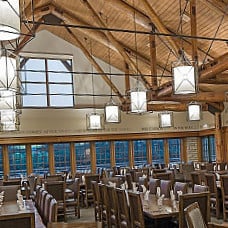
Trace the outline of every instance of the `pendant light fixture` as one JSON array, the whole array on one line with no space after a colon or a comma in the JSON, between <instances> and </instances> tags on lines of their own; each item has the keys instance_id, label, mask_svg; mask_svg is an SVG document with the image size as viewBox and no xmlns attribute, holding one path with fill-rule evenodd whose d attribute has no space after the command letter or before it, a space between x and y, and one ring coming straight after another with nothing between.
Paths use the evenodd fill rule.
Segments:
<instances>
[{"instance_id":1,"label":"pendant light fixture","mask_svg":"<svg viewBox=\"0 0 228 228\"><path fill-rule=\"evenodd\" d=\"M0 40L10 40L17 39L20 35L20 23L19 4L19 0L0 0Z\"/></svg>"},{"instance_id":2,"label":"pendant light fixture","mask_svg":"<svg viewBox=\"0 0 228 228\"><path fill-rule=\"evenodd\" d=\"M201 118L201 105L199 103L195 102L192 102L188 104L188 120L191 121L199 121Z\"/></svg>"},{"instance_id":3,"label":"pendant light fixture","mask_svg":"<svg viewBox=\"0 0 228 228\"><path fill-rule=\"evenodd\" d=\"M105 122L110 123L119 123L120 121L120 115L121 117L120 109L119 105L114 102L112 94L112 87L110 92L111 94L109 102L105 104L104 113L105 111ZM109 46L108 52L109 62L109 68L110 80L112 83L112 74L111 65L111 61L110 44Z\"/></svg>"},{"instance_id":4,"label":"pendant light fixture","mask_svg":"<svg viewBox=\"0 0 228 228\"><path fill-rule=\"evenodd\" d=\"M104 115L96 112L95 104L94 87L94 77L93 70L93 66L91 63L91 68L92 82L93 100L93 110L94 108L93 112L87 114L86 117L87 129L90 130L100 130L104 128ZM91 56L93 59L92 46L91 41L90 42Z\"/></svg>"},{"instance_id":5,"label":"pendant light fixture","mask_svg":"<svg viewBox=\"0 0 228 228\"><path fill-rule=\"evenodd\" d=\"M163 113L159 113L159 127L162 128L168 128L173 126L173 113L171 112L161 112Z\"/></svg>"},{"instance_id":6,"label":"pendant light fixture","mask_svg":"<svg viewBox=\"0 0 228 228\"><path fill-rule=\"evenodd\" d=\"M136 84L135 88L131 89L130 92L131 112L137 114L141 114L147 112L147 97L146 90L143 88L141 86L139 82L138 62L137 52L137 37L136 26L135 9L134 10L133 18L134 20L135 40L135 44L136 62L136 66L137 70L136 75L137 79L136 80ZM135 8L134 3L134 0L133 3L133 7Z\"/></svg>"}]
</instances>

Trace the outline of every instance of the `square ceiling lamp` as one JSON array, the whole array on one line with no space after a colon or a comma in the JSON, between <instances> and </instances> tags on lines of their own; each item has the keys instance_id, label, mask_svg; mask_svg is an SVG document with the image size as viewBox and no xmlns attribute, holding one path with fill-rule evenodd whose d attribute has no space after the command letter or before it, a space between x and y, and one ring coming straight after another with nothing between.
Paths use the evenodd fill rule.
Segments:
<instances>
[{"instance_id":1,"label":"square ceiling lamp","mask_svg":"<svg viewBox=\"0 0 228 228\"><path fill-rule=\"evenodd\" d=\"M110 123L119 123L120 121L120 109L119 105L116 104L113 100L112 98L105 106L105 110L104 108L105 114L105 122Z\"/></svg>"},{"instance_id":2,"label":"square ceiling lamp","mask_svg":"<svg viewBox=\"0 0 228 228\"><path fill-rule=\"evenodd\" d=\"M1 129L1 131L14 131L19 130L19 113L16 111L11 109L1 110L0 113Z\"/></svg>"},{"instance_id":3,"label":"square ceiling lamp","mask_svg":"<svg viewBox=\"0 0 228 228\"><path fill-rule=\"evenodd\" d=\"M196 93L197 86L196 83L196 79L197 73L195 63L196 62L190 61L185 57L184 52L183 50L181 53L181 55L179 61L175 62L172 63L173 78L174 84L174 94L191 94Z\"/></svg>"},{"instance_id":4,"label":"square ceiling lamp","mask_svg":"<svg viewBox=\"0 0 228 228\"><path fill-rule=\"evenodd\" d=\"M159 127L162 128L168 128L173 126L173 113L171 112L162 112L164 113L159 113Z\"/></svg>"},{"instance_id":5,"label":"square ceiling lamp","mask_svg":"<svg viewBox=\"0 0 228 228\"><path fill-rule=\"evenodd\" d=\"M192 102L188 104L188 120L191 121L199 121L201 118L201 105L199 103L195 102Z\"/></svg>"},{"instance_id":6,"label":"square ceiling lamp","mask_svg":"<svg viewBox=\"0 0 228 228\"><path fill-rule=\"evenodd\" d=\"M19 4L19 0L0 0L0 41L17 39L20 35L20 23Z\"/></svg>"},{"instance_id":7,"label":"square ceiling lamp","mask_svg":"<svg viewBox=\"0 0 228 228\"><path fill-rule=\"evenodd\" d=\"M95 112L91 112L93 113L90 113L86 115L87 129L90 130L99 130L104 129L104 116L101 114Z\"/></svg>"},{"instance_id":8,"label":"square ceiling lamp","mask_svg":"<svg viewBox=\"0 0 228 228\"><path fill-rule=\"evenodd\" d=\"M147 112L147 97L146 90L141 89L137 87L136 88L130 91L130 96L131 108L131 112L137 114L141 114Z\"/></svg>"}]
</instances>

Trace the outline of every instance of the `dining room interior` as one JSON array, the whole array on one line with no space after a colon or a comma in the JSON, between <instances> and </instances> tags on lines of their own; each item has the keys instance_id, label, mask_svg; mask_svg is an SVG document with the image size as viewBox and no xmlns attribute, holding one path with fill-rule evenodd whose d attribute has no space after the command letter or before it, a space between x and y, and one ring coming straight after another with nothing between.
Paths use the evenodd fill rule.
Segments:
<instances>
[{"instance_id":1,"label":"dining room interior","mask_svg":"<svg viewBox=\"0 0 228 228\"><path fill-rule=\"evenodd\" d=\"M48 228L69 227L125 227L129 228L144 227L188 227L192 228L209 227L228 227L228 54L228 0L67 0L1 0L0 5L0 204L0 227Z\"/></svg>"}]
</instances>

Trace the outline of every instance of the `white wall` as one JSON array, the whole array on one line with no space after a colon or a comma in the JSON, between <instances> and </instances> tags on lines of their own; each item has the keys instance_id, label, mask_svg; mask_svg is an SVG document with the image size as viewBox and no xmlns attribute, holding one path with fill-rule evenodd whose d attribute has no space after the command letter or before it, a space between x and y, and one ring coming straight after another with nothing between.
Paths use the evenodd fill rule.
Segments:
<instances>
[{"instance_id":1,"label":"white wall","mask_svg":"<svg viewBox=\"0 0 228 228\"><path fill-rule=\"evenodd\" d=\"M203 112L203 120L199 122L190 122L186 121L186 113L174 113L174 127L166 129L159 129L158 112L142 115L137 115L122 113L121 116L121 124L106 124L104 130L88 132L86 129L86 113L90 112L93 110L79 109L81 110L69 109L22 109L20 131L16 132L4 132L0 133L1 137L16 136L14 137L37 135L72 135L94 133L135 133L146 132L169 131L184 131L214 128L214 116L207 112ZM59 54L68 54L73 56L74 66L74 71L91 71L91 65L80 50L74 46L46 31L40 31L32 41L27 44L23 51L24 52L54 53ZM87 93L92 91L91 76L74 74L76 93ZM110 89L100 77L95 76L96 85L99 85L94 89L98 93L103 93L110 94ZM116 84L122 94L124 94L125 88L124 79L122 76L121 80L117 80L117 78L113 78L113 82ZM92 104L92 98L84 97L76 97L77 104ZM98 62L104 71L108 72L108 65L103 62L98 60ZM106 98L101 100L96 99L96 103L104 104L110 99ZM112 68L112 72L120 72L116 69ZM103 110L97 110L102 113L103 113Z\"/></svg>"}]
</instances>

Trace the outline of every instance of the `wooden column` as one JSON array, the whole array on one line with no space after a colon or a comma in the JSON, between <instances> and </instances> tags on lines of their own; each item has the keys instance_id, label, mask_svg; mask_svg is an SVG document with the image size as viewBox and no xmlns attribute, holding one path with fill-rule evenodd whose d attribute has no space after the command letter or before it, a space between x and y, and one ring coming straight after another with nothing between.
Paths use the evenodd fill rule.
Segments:
<instances>
[{"instance_id":1,"label":"wooden column","mask_svg":"<svg viewBox=\"0 0 228 228\"><path fill-rule=\"evenodd\" d=\"M134 150L133 141L131 140L129 140L129 164L130 168L133 168L134 166Z\"/></svg>"},{"instance_id":2,"label":"wooden column","mask_svg":"<svg viewBox=\"0 0 228 228\"><path fill-rule=\"evenodd\" d=\"M223 161L223 157L221 147L222 143L221 145L222 140L221 129L221 113L217 113L219 112L215 113L215 134L216 150L216 160L217 162L221 162Z\"/></svg>"},{"instance_id":3,"label":"wooden column","mask_svg":"<svg viewBox=\"0 0 228 228\"><path fill-rule=\"evenodd\" d=\"M189 162L188 161L187 152L187 139L185 138L182 139L181 150L181 160L185 163Z\"/></svg>"},{"instance_id":4,"label":"wooden column","mask_svg":"<svg viewBox=\"0 0 228 228\"><path fill-rule=\"evenodd\" d=\"M55 167L54 152L54 147L52 143L50 143L48 144L49 152L49 164L50 174L53 175L55 174Z\"/></svg>"},{"instance_id":5,"label":"wooden column","mask_svg":"<svg viewBox=\"0 0 228 228\"><path fill-rule=\"evenodd\" d=\"M164 139L164 160L166 167L169 163L169 155L168 140L166 139Z\"/></svg>"},{"instance_id":6,"label":"wooden column","mask_svg":"<svg viewBox=\"0 0 228 228\"><path fill-rule=\"evenodd\" d=\"M9 175L10 173L9 161L8 152L8 147L7 145L3 145L2 147L3 161L3 174L5 175Z\"/></svg>"},{"instance_id":7,"label":"wooden column","mask_svg":"<svg viewBox=\"0 0 228 228\"><path fill-rule=\"evenodd\" d=\"M70 157L71 171L72 176L74 177L76 173L76 156L74 142L71 142L70 145Z\"/></svg>"},{"instance_id":8,"label":"wooden column","mask_svg":"<svg viewBox=\"0 0 228 228\"><path fill-rule=\"evenodd\" d=\"M31 144L26 144L26 160L27 172L27 176L29 176L33 171L32 156L31 148Z\"/></svg>"},{"instance_id":9,"label":"wooden column","mask_svg":"<svg viewBox=\"0 0 228 228\"><path fill-rule=\"evenodd\" d=\"M149 35L150 49L150 55L151 59L150 57L151 63L151 74L152 76L150 80L148 80L150 84L153 88L155 91L157 88L157 75L156 64L157 66L156 59L156 50L155 35L151 34L153 35ZM152 24L152 33L155 32L155 26L156 25Z\"/></svg>"},{"instance_id":10,"label":"wooden column","mask_svg":"<svg viewBox=\"0 0 228 228\"><path fill-rule=\"evenodd\" d=\"M95 142L91 142L90 144L90 148L91 162L91 171L92 173L96 173L96 153Z\"/></svg>"},{"instance_id":11,"label":"wooden column","mask_svg":"<svg viewBox=\"0 0 228 228\"><path fill-rule=\"evenodd\" d=\"M197 140L197 149L198 153L197 151L198 159L198 160L200 163L203 159L202 152L202 146L201 137L198 137Z\"/></svg>"},{"instance_id":12,"label":"wooden column","mask_svg":"<svg viewBox=\"0 0 228 228\"><path fill-rule=\"evenodd\" d=\"M147 162L148 164L152 164L152 149L151 140L147 139L149 140L146 140L147 155Z\"/></svg>"},{"instance_id":13,"label":"wooden column","mask_svg":"<svg viewBox=\"0 0 228 228\"><path fill-rule=\"evenodd\" d=\"M115 156L115 146L114 141L111 141L110 144L110 161L111 167L114 167L116 165Z\"/></svg>"}]
</instances>

